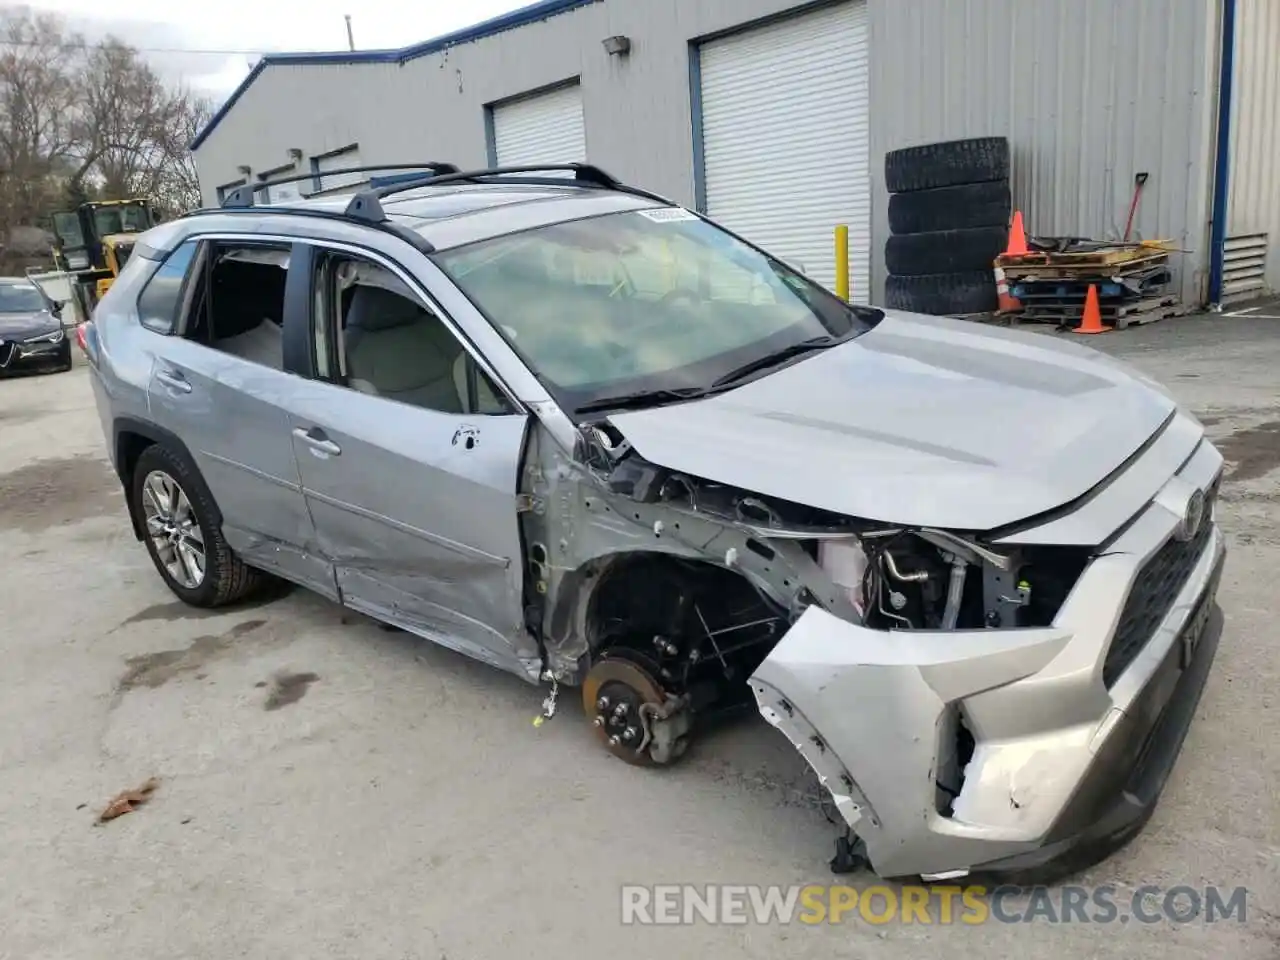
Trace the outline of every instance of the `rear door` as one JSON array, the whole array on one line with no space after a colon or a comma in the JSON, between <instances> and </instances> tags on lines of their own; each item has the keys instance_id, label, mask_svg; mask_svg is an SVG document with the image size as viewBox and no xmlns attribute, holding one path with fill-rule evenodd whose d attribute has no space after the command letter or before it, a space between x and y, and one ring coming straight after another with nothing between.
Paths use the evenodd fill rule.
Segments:
<instances>
[{"instance_id":1,"label":"rear door","mask_svg":"<svg viewBox=\"0 0 1280 960\"><path fill-rule=\"evenodd\" d=\"M406 273L386 259L315 247L311 306L315 379L296 389L289 401L291 436L305 496L315 522L321 550L331 559L344 603L522 676L538 671L538 652L523 630L521 549L516 496L528 416L483 371L441 312L424 298Z\"/></svg>"},{"instance_id":2,"label":"rear door","mask_svg":"<svg viewBox=\"0 0 1280 960\"><path fill-rule=\"evenodd\" d=\"M283 370L283 307L291 246L231 241L203 242L190 240L171 254L139 295L138 307L141 325L155 335L150 347L154 358L148 391L149 416L155 423L178 437L187 446L223 515L223 532L230 546L249 563L273 571L336 599L332 569L314 548L315 532L302 493L282 399L300 378Z\"/></svg>"}]
</instances>

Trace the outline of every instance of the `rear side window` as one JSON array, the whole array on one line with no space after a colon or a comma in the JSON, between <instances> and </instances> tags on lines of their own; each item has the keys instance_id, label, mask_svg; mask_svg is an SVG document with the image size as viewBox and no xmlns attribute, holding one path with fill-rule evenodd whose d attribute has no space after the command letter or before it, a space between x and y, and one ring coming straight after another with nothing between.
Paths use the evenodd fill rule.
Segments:
<instances>
[{"instance_id":1,"label":"rear side window","mask_svg":"<svg viewBox=\"0 0 1280 960\"><path fill-rule=\"evenodd\" d=\"M188 240L169 254L141 292L138 299L138 311L142 325L156 332L166 334L172 333L176 325L185 281L198 250L198 240Z\"/></svg>"}]
</instances>

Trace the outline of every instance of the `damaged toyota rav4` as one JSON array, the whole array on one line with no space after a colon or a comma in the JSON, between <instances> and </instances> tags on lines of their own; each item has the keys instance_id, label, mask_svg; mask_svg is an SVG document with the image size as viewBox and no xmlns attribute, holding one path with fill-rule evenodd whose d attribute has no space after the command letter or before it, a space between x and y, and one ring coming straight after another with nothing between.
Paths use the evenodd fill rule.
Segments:
<instances>
[{"instance_id":1,"label":"damaged toyota rav4","mask_svg":"<svg viewBox=\"0 0 1280 960\"><path fill-rule=\"evenodd\" d=\"M199 607L236 602L269 573L548 688L548 715L562 686L580 686L587 721L606 750L635 765L673 763L711 715L752 703L810 764L849 827L844 846L887 877L1020 873L1099 859L1141 829L1177 757L1214 656L1221 624L1214 600L1225 549L1213 513L1223 462L1197 420L1142 374L1071 342L952 320L849 305L766 252L701 216L586 166L465 172L437 163L406 183L275 205L255 205L252 187L145 234L84 337L102 424L137 534L173 593Z\"/></svg>"}]
</instances>

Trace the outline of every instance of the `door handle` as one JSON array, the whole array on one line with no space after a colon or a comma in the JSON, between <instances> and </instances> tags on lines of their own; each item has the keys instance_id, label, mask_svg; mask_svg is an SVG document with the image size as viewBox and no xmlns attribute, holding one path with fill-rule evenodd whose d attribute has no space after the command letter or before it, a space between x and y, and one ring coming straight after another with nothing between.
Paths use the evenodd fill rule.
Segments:
<instances>
[{"instance_id":1,"label":"door handle","mask_svg":"<svg viewBox=\"0 0 1280 960\"><path fill-rule=\"evenodd\" d=\"M155 374L156 380L172 390L177 392L190 394L192 391L192 386L180 372L169 370L161 370Z\"/></svg>"},{"instance_id":2,"label":"door handle","mask_svg":"<svg viewBox=\"0 0 1280 960\"><path fill-rule=\"evenodd\" d=\"M316 428L309 428L297 427L292 430L293 436L317 451L332 456L337 456L341 454L341 447L331 440L321 431Z\"/></svg>"}]
</instances>

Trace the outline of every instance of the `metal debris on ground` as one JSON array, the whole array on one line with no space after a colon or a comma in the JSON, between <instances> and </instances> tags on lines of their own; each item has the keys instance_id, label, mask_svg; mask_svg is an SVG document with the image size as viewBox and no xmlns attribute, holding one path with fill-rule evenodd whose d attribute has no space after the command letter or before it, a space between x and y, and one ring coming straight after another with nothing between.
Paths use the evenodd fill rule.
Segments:
<instances>
[{"instance_id":1,"label":"metal debris on ground","mask_svg":"<svg viewBox=\"0 0 1280 960\"><path fill-rule=\"evenodd\" d=\"M1097 287L1102 323L1117 329L1161 319L1178 313L1178 300L1171 288L1170 254L1175 252L1169 243L1160 241L1116 243L1075 238L1035 238L1028 241L1028 252L997 257L996 265L1005 272L1011 295L1023 305L1017 320L1053 323L1066 329L1079 325L1090 284Z\"/></svg>"},{"instance_id":2,"label":"metal debris on ground","mask_svg":"<svg viewBox=\"0 0 1280 960\"><path fill-rule=\"evenodd\" d=\"M145 781L137 788L125 790L120 793L111 800L98 817L98 823L105 823L128 813L134 812L137 807L147 802L158 787L160 782L158 778L152 777Z\"/></svg>"},{"instance_id":3,"label":"metal debris on ground","mask_svg":"<svg viewBox=\"0 0 1280 960\"><path fill-rule=\"evenodd\" d=\"M549 672L544 672L542 680L550 680L551 686L550 693L543 699L541 712L533 721L534 727L539 727L554 716L557 710L559 689L558 678Z\"/></svg>"}]
</instances>

